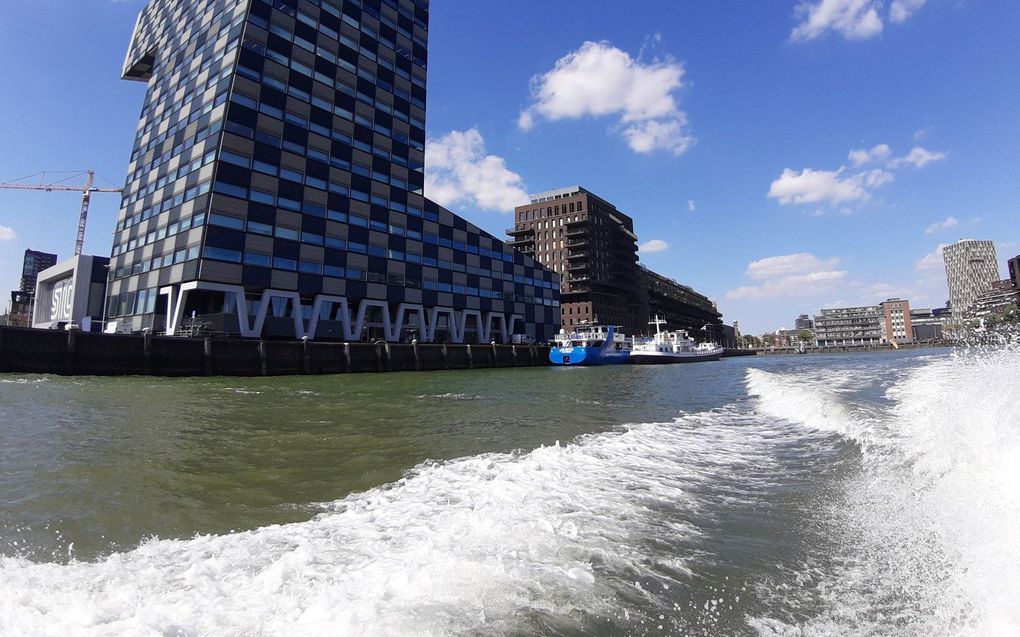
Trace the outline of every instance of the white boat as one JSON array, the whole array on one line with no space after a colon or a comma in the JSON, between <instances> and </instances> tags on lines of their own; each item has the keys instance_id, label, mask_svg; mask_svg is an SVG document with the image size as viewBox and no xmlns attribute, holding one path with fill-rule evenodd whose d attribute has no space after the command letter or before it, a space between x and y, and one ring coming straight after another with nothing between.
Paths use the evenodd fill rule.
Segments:
<instances>
[{"instance_id":1,"label":"white boat","mask_svg":"<svg viewBox=\"0 0 1020 637\"><path fill-rule=\"evenodd\" d=\"M683 330L669 331L662 331L661 327L667 323L663 320L657 317L648 324L656 326L656 333L653 337L640 341L635 342L630 354L630 362L638 364L663 364L711 361L719 360L723 352L723 348L713 343L703 343L699 344Z\"/></svg>"}]
</instances>

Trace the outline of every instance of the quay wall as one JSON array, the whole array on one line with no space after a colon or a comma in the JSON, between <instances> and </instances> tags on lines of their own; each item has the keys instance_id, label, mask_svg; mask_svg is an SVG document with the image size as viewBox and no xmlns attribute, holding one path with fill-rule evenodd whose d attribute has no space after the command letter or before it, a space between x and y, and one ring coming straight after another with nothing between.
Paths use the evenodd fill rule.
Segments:
<instances>
[{"instance_id":1,"label":"quay wall","mask_svg":"<svg viewBox=\"0 0 1020 637\"><path fill-rule=\"evenodd\" d=\"M752 349L747 349L725 348L722 355L723 358L732 357L749 356L753 356L757 354L757 351Z\"/></svg>"},{"instance_id":2,"label":"quay wall","mask_svg":"<svg viewBox=\"0 0 1020 637\"><path fill-rule=\"evenodd\" d=\"M797 347L774 347L758 348L753 351L760 355L770 356L775 355L822 354L865 352L875 352L905 350L935 347L950 347L949 343L940 342L938 343L903 343L895 347L888 343L878 344L817 347L813 346L806 347L802 350Z\"/></svg>"},{"instance_id":3,"label":"quay wall","mask_svg":"<svg viewBox=\"0 0 1020 637\"><path fill-rule=\"evenodd\" d=\"M370 343L265 340L230 338L192 338L145 335L122 335L7 327L0 327L0 373L42 373L70 375L237 376L266 376L400 371L418 371L549 366L548 346L534 345Z\"/></svg>"}]
</instances>

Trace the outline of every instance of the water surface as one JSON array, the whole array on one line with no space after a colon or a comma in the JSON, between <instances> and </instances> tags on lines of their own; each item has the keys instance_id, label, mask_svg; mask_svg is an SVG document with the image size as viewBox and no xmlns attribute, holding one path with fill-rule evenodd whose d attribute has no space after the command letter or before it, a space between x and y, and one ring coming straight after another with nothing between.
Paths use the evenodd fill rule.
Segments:
<instances>
[{"instance_id":1,"label":"water surface","mask_svg":"<svg viewBox=\"0 0 1020 637\"><path fill-rule=\"evenodd\" d=\"M1020 633L1020 553L1012 541L1020 528L1020 353L1009 349L992 352L914 352L733 359L696 365L504 370L251 379L73 378L0 375L0 634L349 634L353 635L542 634L834 634L975 635Z\"/></svg>"}]
</instances>

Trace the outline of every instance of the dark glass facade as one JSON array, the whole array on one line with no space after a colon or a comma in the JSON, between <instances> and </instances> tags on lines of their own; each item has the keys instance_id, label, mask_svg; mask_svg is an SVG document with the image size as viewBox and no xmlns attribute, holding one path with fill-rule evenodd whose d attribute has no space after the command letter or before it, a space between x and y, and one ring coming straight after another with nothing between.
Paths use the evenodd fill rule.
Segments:
<instances>
[{"instance_id":1,"label":"dark glass facade","mask_svg":"<svg viewBox=\"0 0 1020 637\"><path fill-rule=\"evenodd\" d=\"M130 326L174 333L183 326L251 336L405 340L504 341L516 332L547 340L559 326L559 276L423 196L428 10L425 0L152 0L140 16L123 76L150 83L130 167L114 248L108 315Z\"/></svg>"},{"instance_id":2,"label":"dark glass facade","mask_svg":"<svg viewBox=\"0 0 1020 637\"><path fill-rule=\"evenodd\" d=\"M22 274L21 274L19 290L34 296L38 274L42 271L56 264L58 255L29 249L26 249L24 254Z\"/></svg>"}]
</instances>

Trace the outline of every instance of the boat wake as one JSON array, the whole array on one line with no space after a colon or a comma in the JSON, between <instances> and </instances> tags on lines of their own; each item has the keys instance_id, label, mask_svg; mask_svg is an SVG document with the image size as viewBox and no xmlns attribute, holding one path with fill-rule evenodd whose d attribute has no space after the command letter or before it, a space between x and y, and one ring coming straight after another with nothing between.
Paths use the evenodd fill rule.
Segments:
<instances>
[{"instance_id":1,"label":"boat wake","mask_svg":"<svg viewBox=\"0 0 1020 637\"><path fill-rule=\"evenodd\" d=\"M810 605L823 609L806 619L776 613L750 619L761 634L1020 635L1020 548L1015 541L1020 527L1020 400L1020 350L1008 348L991 351L968 351L928 361L892 383L884 392L885 408L856 404L847 398L850 387L860 382L856 375L779 375L755 369L748 373L747 386L764 414L838 435L856 444L862 455L862 471L845 485L842 498L832 504L825 524L837 548L826 568L814 563L801 564L784 579L799 583L766 591L776 606Z\"/></svg>"},{"instance_id":2,"label":"boat wake","mask_svg":"<svg viewBox=\"0 0 1020 637\"><path fill-rule=\"evenodd\" d=\"M636 425L615 433L585 436L571 444L548 446L526 453L480 455L455 461L420 465L399 482L326 504L327 511L308 521L219 536L200 536L186 540L150 539L134 550L87 562L39 563L19 556L0 557L0 634L61 634L323 634L393 635L533 631L582 631L589 622L660 625L687 621L662 593L691 574L685 557L698 540L697 513L709 507L708 494L720 474L750 476L714 494L737 502L780 476L763 466L760 442L740 431L757 427L746 415L724 412L689 415L670 423Z\"/></svg>"}]
</instances>

